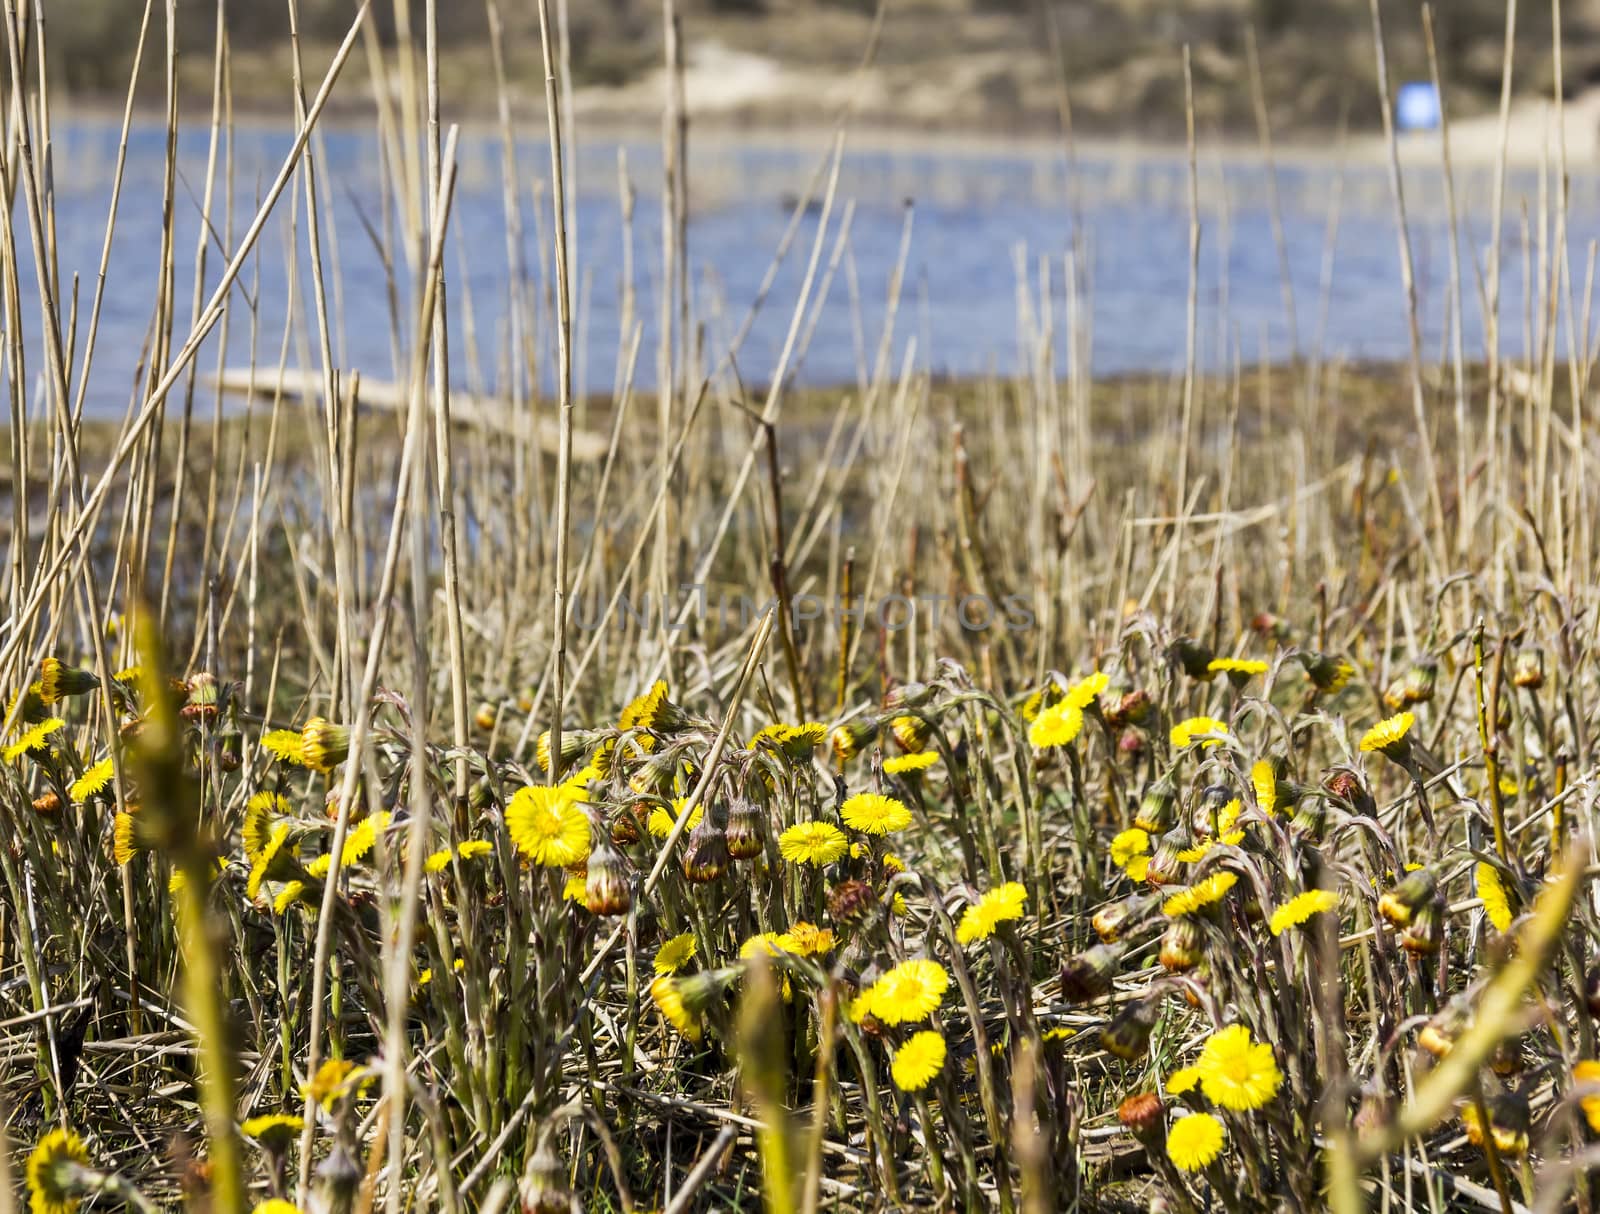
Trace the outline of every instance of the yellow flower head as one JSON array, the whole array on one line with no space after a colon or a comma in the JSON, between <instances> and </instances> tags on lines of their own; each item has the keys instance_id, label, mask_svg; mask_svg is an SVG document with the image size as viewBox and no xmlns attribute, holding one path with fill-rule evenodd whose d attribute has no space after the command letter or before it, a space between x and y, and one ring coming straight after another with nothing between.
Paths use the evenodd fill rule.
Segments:
<instances>
[{"instance_id":1,"label":"yellow flower head","mask_svg":"<svg viewBox=\"0 0 1600 1214\"><path fill-rule=\"evenodd\" d=\"M668 686L664 680L658 680L644 693L630 702L619 717L618 728L624 730L635 729L667 731L677 728L685 722L682 712L668 697Z\"/></svg>"},{"instance_id":2,"label":"yellow flower head","mask_svg":"<svg viewBox=\"0 0 1600 1214\"><path fill-rule=\"evenodd\" d=\"M934 1030L923 1030L914 1034L895 1052L891 1066L892 1078L897 1087L904 1091L918 1091L927 1086L943 1067L947 1054L947 1046L943 1036Z\"/></svg>"},{"instance_id":3,"label":"yellow flower head","mask_svg":"<svg viewBox=\"0 0 1600 1214\"><path fill-rule=\"evenodd\" d=\"M348 830L341 853L340 868L348 868L361 861L372 851L378 837L388 826L393 817L389 813L381 811L365 818ZM331 853L319 857L309 865L307 871L314 877L325 877L331 869Z\"/></svg>"},{"instance_id":4,"label":"yellow flower head","mask_svg":"<svg viewBox=\"0 0 1600 1214\"><path fill-rule=\"evenodd\" d=\"M650 834L657 838L664 839L670 834L678 816L687 802L687 796L673 799L673 808L671 812L659 805L652 810L646 821L646 827ZM686 829L691 830L699 826L704 816L704 803L697 804L689 816Z\"/></svg>"},{"instance_id":5,"label":"yellow flower head","mask_svg":"<svg viewBox=\"0 0 1600 1214\"><path fill-rule=\"evenodd\" d=\"M1036 751L1069 745L1081 732L1083 721L1083 710L1064 699L1040 711L1030 726L1028 734L1030 744Z\"/></svg>"},{"instance_id":6,"label":"yellow flower head","mask_svg":"<svg viewBox=\"0 0 1600 1214\"><path fill-rule=\"evenodd\" d=\"M861 793L848 798L841 807L841 817L849 828L878 836L903 829L911 823L910 809L897 799L874 793Z\"/></svg>"},{"instance_id":7,"label":"yellow flower head","mask_svg":"<svg viewBox=\"0 0 1600 1214\"><path fill-rule=\"evenodd\" d=\"M71 1214L81 1203L83 1189L80 1179L74 1173L89 1166L89 1158L86 1148L79 1137L66 1129L55 1129L44 1135L37 1143L27 1160L26 1171L32 1214Z\"/></svg>"},{"instance_id":8,"label":"yellow flower head","mask_svg":"<svg viewBox=\"0 0 1600 1214\"><path fill-rule=\"evenodd\" d=\"M1076 682L1067 689L1063 702L1081 710L1087 708L1096 701L1109 685L1109 677L1105 672L1097 671Z\"/></svg>"},{"instance_id":9,"label":"yellow flower head","mask_svg":"<svg viewBox=\"0 0 1600 1214\"><path fill-rule=\"evenodd\" d=\"M1253 1042L1247 1025L1235 1024L1216 1032L1206 1041L1196 1065L1200 1073L1200 1084L1207 1099L1220 1107L1236 1111L1252 1110L1262 1107L1274 1098L1282 1082L1282 1077L1269 1044Z\"/></svg>"},{"instance_id":10,"label":"yellow flower head","mask_svg":"<svg viewBox=\"0 0 1600 1214\"><path fill-rule=\"evenodd\" d=\"M247 858L254 860L267 845L275 818L288 814L290 807L288 803L281 795L268 792L258 792L249 799L241 828L241 841Z\"/></svg>"},{"instance_id":11,"label":"yellow flower head","mask_svg":"<svg viewBox=\"0 0 1600 1214\"><path fill-rule=\"evenodd\" d=\"M746 960L758 955L770 957L793 951L789 946L791 942L786 935L770 931L757 934L744 941L739 950L740 958Z\"/></svg>"},{"instance_id":12,"label":"yellow flower head","mask_svg":"<svg viewBox=\"0 0 1600 1214\"><path fill-rule=\"evenodd\" d=\"M967 907L957 928L957 940L963 945L989 938L1001 923L1022 917L1027 896L1025 886L1016 882L1008 882L983 894L977 902Z\"/></svg>"},{"instance_id":13,"label":"yellow flower head","mask_svg":"<svg viewBox=\"0 0 1600 1214\"><path fill-rule=\"evenodd\" d=\"M1600 1062L1589 1060L1577 1062L1573 1070L1573 1084L1594 1088L1596 1094L1580 1097L1580 1104L1591 1130L1600 1133Z\"/></svg>"},{"instance_id":14,"label":"yellow flower head","mask_svg":"<svg viewBox=\"0 0 1600 1214\"><path fill-rule=\"evenodd\" d=\"M1183 750L1199 739L1203 748L1209 748L1220 744L1220 740L1212 737L1201 741L1202 735L1228 735L1229 731L1226 723L1208 716L1194 716L1186 719L1173 726L1170 732L1170 743L1174 749Z\"/></svg>"},{"instance_id":15,"label":"yellow flower head","mask_svg":"<svg viewBox=\"0 0 1600 1214\"><path fill-rule=\"evenodd\" d=\"M827 733L826 725L818 722L808 722L798 725L779 723L768 724L751 738L750 749L756 749L764 742L794 758L807 758L825 738Z\"/></svg>"},{"instance_id":16,"label":"yellow flower head","mask_svg":"<svg viewBox=\"0 0 1600 1214\"><path fill-rule=\"evenodd\" d=\"M1409 747L1408 734L1415 721L1414 713L1406 711L1380 721L1365 733L1359 744L1360 751L1364 753L1379 751L1392 758L1401 758Z\"/></svg>"},{"instance_id":17,"label":"yellow flower head","mask_svg":"<svg viewBox=\"0 0 1600 1214\"><path fill-rule=\"evenodd\" d=\"M832 950L836 943L833 931L804 921L793 924L783 936L785 950L801 956L823 955Z\"/></svg>"},{"instance_id":18,"label":"yellow flower head","mask_svg":"<svg viewBox=\"0 0 1600 1214\"><path fill-rule=\"evenodd\" d=\"M695 955L697 950L697 943L693 932L686 932L669 939L658 949L653 960L653 969L658 976L676 973L683 969Z\"/></svg>"},{"instance_id":19,"label":"yellow flower head","mask_svg":"<svg viewBox=\"0 0 1600 1214\"><path fill-rule=\"evenodd\" d=\"M303 1214L294 1203L284 1199L272 1198L259 1203L252 1209L252 1214Z\"/></svg>"},{"instance_id":20,"label":"yellow flower head","mask_svg":"<svg viewBox=\"0 0 1600 1214\"><path fill-rule=\"evenodd\" d=\"M436 851L427 856L424 861L424 871L429 874L436 874L445 870L449 865L454 853L451 848L447 847Z\"/></svg>"},{"instance_id":21,"label":"yellow flower head","mask_svg":"<svg viewBox=\"0 0 1600 1214\"><path fill-rule=\"evenodd\" d=\"M1207 669L1210 674L1222 673L1241 683L1251 677L1263 674L1269 669L1269 664L1263 660L1232 658L1214 658L1208 664Z\"/></svg>"},{"instance_id":22,"label":"yellow flower head","mask_svg":"<svg viewBox=\"0 0 1600 1214\"><path fill-rule=\"evenodd\" d=\"M290 833L290 823L278 822L273 828L266 843L255 857L247 881L247 897L253 902L257 899L263 881L282 870L289 857L283 852Z\"/></svg>"},{"instance_id":23,"label":"yellow flower head","mask_svg":"<svg viewBox=\"0 0 1600 1214\"><path fill-rule=\"evenodd\" d=\"M652 981L649 988L650 995L665 1019L686 1038L693 1042L699 1042L703 1035L703 1021L699 1015L689 1010L685 1005L679 980L669 975L661 975Z\"/></svg>"},{"instance_id":24,"label":"yellow flower head","mask_svg":"<svg viewBox=\"0 0 1600 1214\"><path fill-rule=\"evenodd\" d=\"M80 802L85 801L106 789L110 784L114 775L112 758L108 755L86 768L81 776L70 786L69 794L74 801Z\"/></svg>"},{"instance_id":25,"label":"yellow flower head","mask_svg":"<svg viewBox=\"0 0 1600 1214\"><path fill-rule=\"evenodd\" d=\"M1181 1095L1193 1089L1199 1084L1201 1076L1198 1066L1187 1066L1176 1070L1167 1078L1166 1089L1169 1095Z\"/></svg>"},{"instance_id":26,"label":"yellow flower head","mask_svg":"<svg viewBox=\"0 0 1600 1214\"><path fill-rule=\"evenodd\" d=\"M935 750L925 750L920 752L895 756L884 760L883 769L885 773L894 775L917 774L940 762L940 754Z\"/></svg>"},{"instance_id":27,"label":"yellow flower head","mask_svg":"<svg viewBox=\"0 0 1600 1214\"><path fill-rule=\"evenodd\" d=\"M262 1144L264 1149L283 1152L304 1127L303 1118L299 1115L279 1113L268 1113L247 1119L239 1126L243 1135Z\"/></svg>"},{"instance_id":28,"label":"yellow flower head","mask_svg":"<svg viewBox=\"0 0 1600 1214\"><path fill-rule=\"evenodd\" d=\"M263 735L260 742L261 747L278 760L292 763L303 766L307 765L304 753L304 743L300 731L280 729L271 731Z\"/></svg>"},{"instance_id":29,"label":"yellow flower head","mask_svg":"<svg viewBox=\"0 0 1600 1214\"><path fill-rule=\"evenodd\" d=\"M1162 904L1162 911L1166 916L1176 918L1191 914L1220 900L1237 884L1237 875L1231 872L1218 872L1168 897Z\"/></svg>"},{"instance_id":30,"label":"yellow flower head","mask_svg":"<svg viewBox=\"0 0 1600 1214\"><path fill-rule=\"evenodd\" d=\"M306 886L305 882L300 880L292 880L285 883L273 900L273 910L276 915L282 916L293 906L305 900Z\"/></svg>"},{"instance_id":31,"label":"yellow flower head","mask_svg":"<svg viewBox=\"0 0 1600 1214\"><path fill-rule=\"evenodd\" d=\"M535 864L550 867L569 867L582 861L588 856L591 845L590 819L569 790L544 786L526 786L515 792L505 810L506 827L516 847Z\"/></svg>"},{"instance_id":32,"label":"yellow flower head","mask_svg":"<svg viewBox=\"0 0 1600 1214\"><path fill-rule=\"evenodd\" d=\"M848 843L842 832L829 823L818 821L806 821L790 827L779 836L779 851L783 859L795 864L808 863L819 867L836 861L846 854Z\"/></svg>"},{"instance_id":33,"label":"yellow flower head","mask_svg":"<svg viewBox=\"0 0 1600 1214\"><path fill-rule=\"evenodd\" d=\"M1118 833L1112 840L1110 851L1112 862L1118 869L1127 869L1131 860L1138 856L1148 853L1150 849L1150 836L1145 830L1135 827Z\"/></svg>"},{"instance_id":34,"label":"yellow flower head","mask_svg":"<svg viewBox=\"0 0 1600 1214\"><path fill-rule=\"evenodd\" d=\"M1304 892L1294 897L1274 910L1269 921L1269 927L1273 935L1280 935L1289 928L1305 924L1313 915L1335 910L1340 902L1336 891L1324 889L1317 889Z\"/></svg>"},{"instance_id":35,"label":"yellow flower head","mask_svg":"<svg viewBox=\"0 0 1600 1214\"><path fill-rule=\"evenodd\" d=\"M1252 764L1250 775L1258 806L1262 813L1269 817L1274 816L1277 807L1278 785L1277 775L1271 760L1261 759Z\"/></svg>"},{"instance_id":36,"label":"yellow flower head","mask_svg":"<svg viewBox=\"0 0 1600 1214\"><path fill-rule=\"evenodd\" d=\"M1504 933L1509 927L1514 917L1508 893L1498 870L1491 863L1479 862L1476 866L1474 875L1476 891L1483 904L1486 916L1496 931Z\"/></svg>"},{"instance_id":37,"label":"yellow flower head","mask_svg":"<svg viewBox=\"0 0 1600 1214\"><path fill-rule=\"evenodd\" d=\"M937 1009L949 984L948 974L938 963L925 959L914 959L900 963L877 980L863 994L866 1010L880 1021L890 1025L920 1022Z\"/></svg>"},{"instance_id":38,"label":"yellow flower head","mask_svg":"<svg viewBox=\"0 0 1600 1214\"><path fill-rule=\"evenodd\" d=\"M5 762L13 762L24 755L42 752L47 748L47 739L54 733L64 727L65 723L61 718L52 717L29 727L4 749Z\"/></svg>"},{"instance_id":39,"label":"yellow flower head","mask_svg":"<svg viewBox=\"0 0 1600 1214\"><path fill-rule=\"evenodd\" d=\"M146 844L139 838L134 812L119 812L113 818L113 858L118 865L127 865L137 853L146 850Z\"/></svg>"},{"instance_id":40,"label":"yellow flower head","mask_svg":"<svg viewBox=\"0 0 1600 1214\"><path fill-rule=\"evenodd\" d=\"M302 1086L302 1096L316 1100L325 1109L329 1109L337 1099L353 1091L357 1091L371 1081L372 1076L364 1071L355 1063L347 1059L328 1059L322 1063L310 1081Z\"/></svg>"},{"instance_id":41,"label":"yellow flower head","mask_svg":"<svg viewBox=\"0 0 1600 1214\"><path fill-rule=\"evenodd\" d=\"M1182 1171L1195 1171L1205 1168L1217 1158L1224 1146L1225 1132L1222 1124L1213 1114L1203 1113L1192 1113L1177 1120L1167 1134L1167 1153L1173 1164Z\"/></svg>"}]
</instances>

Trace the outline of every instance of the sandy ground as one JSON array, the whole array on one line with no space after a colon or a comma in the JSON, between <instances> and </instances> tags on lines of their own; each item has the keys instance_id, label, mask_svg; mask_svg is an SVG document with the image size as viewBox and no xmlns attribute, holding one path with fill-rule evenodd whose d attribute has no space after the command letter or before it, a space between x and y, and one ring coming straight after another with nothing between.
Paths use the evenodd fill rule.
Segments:
<instances>
[{"instance_id":1,"label":"sandy ground","mask_svg":"<svg viewBox=\"0 0 1600 1214\"><path fill-rule=\"evenodd\" d=\"M782 128L796 115L805 115L814 134L820 131L815 115L842 111L852 100L860 121L852 126L853 138L865 135L867 142L961 143L962 137L944 134L939 128L963 125L951 119L992 67L979 57L965 64L956 79L945 73L935 78L913 68L875 66L862 73L840 73L781 62L777 58L704 40L691 48L684 70L685 95L691 121L715 128ZM1574 171L1600 167L1600 88L1592 88L1564 102L1559 125L1552 100L1523 98L1512 103L1504 139L1508 164L1523 167L1557 164L1563 130L1567 163ZM642 115L658 115L665 88L664 73L659 69L626 86L581 88L576 97L579 123L636 124ZM1493 112L1450 123L1450 146L1452 161L1460 169L1494 164L1502 143L1501 116ZM1401 160L1409 165L1439 165L1441 150L1439 133L1411 133L1400 137ZM1388 153L1381 133L1353 135L1346 150L1350 159L1383 161ZM1287 161L1327 159L1327 142L1281 141L1276 152ZM1136 138L1088 141L1098 147L1166 149L1165 142L1149 145ZM1253 139L1237 138L1222 147L1248 156L1256 149ZM1037 134L1017 138L1018 143L1056 144L1054 136ZM994 136L975 136L978 143L993 146ZM1216 139L1205 139L1211 153L1218 151Z\"/></svg>"},{"instance_id":2,"label":"sandy ground","mask_svg":"<svg viewBox=\"0 0 1600 1214\"><path fill-rule=\"evenodd\" d=\"M1562 103L1559 119L1554 101L1546 99L1525 99L1513 102L1503 128L1498 112L1450 123L1449 139L1452 162L1461 167L1476 167L1496 162L1504 139L1507 162L1525 167L1548 163L1553 169L1559 165L1564 136L1566 162L1572 169L1591 169L1600 164L1600 88L1592 88ZM1401 141L1402 159L1408 163L1440 164L1441 138L1437 133L1405 135ZM1367 143L1381 149L1382 140L1367 139Z\"/></svg>"}]
</instances>

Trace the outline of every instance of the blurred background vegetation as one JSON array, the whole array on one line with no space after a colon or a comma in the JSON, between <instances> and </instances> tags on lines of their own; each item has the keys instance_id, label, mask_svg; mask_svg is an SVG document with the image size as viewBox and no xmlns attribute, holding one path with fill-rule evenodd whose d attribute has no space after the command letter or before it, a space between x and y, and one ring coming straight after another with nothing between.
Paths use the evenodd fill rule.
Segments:
<instances>
[{"instance_id":1,"label":"blurred background vegetation","mask_svg":"<svg viewBox=\"0 0 1600 1214\"><path fill-rule=\"evenodd\" d=\"M1378 121L1368 0L894 0L876 64L887 96L905 93L894 82L940 90L919 107L866 105L864 116L899 125L1046 131L1059 123L1059 70L1049 48L1047 3L1061 34L1075 125L1082 132L1158 136L1182 133L1182 79L1172 66L1182 44L1192 44L1199 116L1209 132L1248 133L1253 127L1246 59L1247 30L1256 29L1274 125L1291 132L1370 127ZM707 45L815 76L847 76L861 55L876 0L679 0L690 57ZM594 94L633 86L641 92L660 62L660 0L570 0L567 17L575 85ZM51 58L76 101L121 98L142 5L133 0L44 0ZM1494 107L1500 84L1505 15L1504 0L1439 0L1434 17L1451 112L1461 117ZM232 41L234 96L239 107L277 107L287 83L288 28L285 5L275 0L225 0ZM493 112L495 79L489 67L485 0L452 0L439 6L447 96L464 111ZM531 5L501 0L513 101L530 110L541 105L537 22ZM1600 80L1600 0L1574 0L1564 6L1567 92L1574 93ZM1520 96L1548 95L1552 87L1550 6L1522 5L1517 34L1516 89ZM179 36L184 92L203 98L209 89L216 6L209 0L183 0ZM1382 0L1394 80L1427 76L1419 0ZM309 69L323 62L354 8L352 0L299 0ZM736 106L722 115L736 121L804 123L824 119L831 109L789 96L781 104ZM395 4L382 0L373 9L383 39L395 37ZM147 101L160 99L159 72L145 79Z\"/></svg>"}]
</instances>

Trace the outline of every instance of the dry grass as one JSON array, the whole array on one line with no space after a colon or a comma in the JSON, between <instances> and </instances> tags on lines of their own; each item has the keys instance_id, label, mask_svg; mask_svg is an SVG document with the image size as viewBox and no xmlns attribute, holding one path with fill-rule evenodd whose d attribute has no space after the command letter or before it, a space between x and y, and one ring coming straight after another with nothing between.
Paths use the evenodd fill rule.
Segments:
<instances>
[{"instance_id":1,"label":"dry grass","mask_svg":"<svg viewBox=\"0 0 1600 1214\"><path fill-rule=\"evenodd\" d=\"M299 141L251 224L226 218L229 47L214 47L215 168L195 189L220 230L203 283L174 282L170 239L152 297L154 338L128 419L80 419L93 342L94 292L19 275L16 246L51 249L48 94L16 73L38 32L5 1L15 129L3 161L20 203L0 237L0 299L12 416L0 681L8 691L0 802L0 1212L101 1207L308 1210L981 1209L1590 1209L1600 932L1594 913L1596 518L1588 291L1552 268L1531 301L1532 357L1458 351L1444 367L1356 368L1318 357L1224 376L1094 382L1083 359L1063 379L1051 353L1089 300L1056 317L1045 262L1021 289L1018 327L1031 375L951 385L924 376L895 285L860 385L802 393L789 383L849 242L834 147L795 212L818 215L815 236L774 251L808 267L789 311L791 340L755 392L736 350L696 354L681 177L668 183L660 264L634 270L629 318L656 309L666 341L619 350L615 392L587 403L531 390L566 338L562 224L506 193L514 223L552 246L509 280L512 341L438 342L457 298L441 266L455 172L429 4L388 51L355 19L327 82L295 70L297 123L311 130L363 36L391 184L384 240L399 284L387 316L410 372L375 409L331 352L339 305L315 139ZM210 331L248 325L264 383L290 346L230 290L264 224L292 207L309 272L289 324L312 359L290 393L259 392L230 415L197 355ZM512 368L503 412L451 417L450 367L483 358ZM178 87L153 4L145 69ZM1566 264L1560 191L1546 197L1553 267ZM564 97L567 61L550 41L551 99ZM640 357L660 368L651 403L635 387ZM23 421L37 375L48 422Z\"/></svg>"}]
</instances>

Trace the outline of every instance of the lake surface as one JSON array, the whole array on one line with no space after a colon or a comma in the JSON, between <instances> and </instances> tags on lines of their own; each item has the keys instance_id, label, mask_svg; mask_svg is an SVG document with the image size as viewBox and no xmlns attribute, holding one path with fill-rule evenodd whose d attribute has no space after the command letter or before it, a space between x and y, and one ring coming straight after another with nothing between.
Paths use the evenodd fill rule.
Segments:
<instances>
[{"instance_id":1,"label":"lake surface","mask_svg":"<svg viewBox=\"0 0 1600 1214\"><path fill-rule=\"evenodd\" d=\"M868 372L884 333L890 281L909 215L908 273L889 348L897 368L914 338L914 365L944 377L1026 370L1040 324L1050 324L1058 371L1079 351L1093 374L1180 370L1184 364L1189 228L1187 168L1180 154L1096 149L1069 162L1059 147L923 143L846 149L818 270L819 289L836 249L842 250L825 299L812 298L796 380L809 385L854 385ZM1386 169L1369 161L1341 168L1331 147L1325 164L1300 155L1277 171L1297 332L1291 334L1264 166L1249 153L1201 158L1202 240L1199 271L1199 360L1210 369L1307 353L1361 360L1405 358L1409 339ZM692 152L689 242L694 316L710 363L725 354L828 147L815 141L753 143L704 140ZM635 382L653 385L661 260L660 149L650 141L583 140L573 156L579 391L612 389L622 335L624 221L618 186L622 165L638 197L632 227L638 316L644 326ZM335 357L370 379L395 379L390 290L405 304L410 284L389 281L379 244L394 238L375 136L332 127L316 143L329 210L323 240L337 315ZM509 320L511 270L500 143L492 134L463 136L448 272L451 283L452 373L462 386L503 391L515 366ZM164 132L144 126L133 134L87 405L93 415L116 415L127 407L151 324L159 263ZM247 362L254 307L258 364L276 366L288 324L289 365L315 365L302 193L287 191L235 293L225 360L215 335L199 360L202 372ZM76 274L86 310L100 257L117 141L116 125L89 120L57 126L53 166L61 282ZM1502 241L1502 350L1518 354L1543 324L1525 284L1542 280L1541 189L1537 173L1519 172L1509 180ZM1431 358L1446 352L1450 310L1449 235L1439 173L1407 169L1406 190L1424 340ZM772 379L823 215L812 206L736 359L747 385ZM549 341L548 150L539 142L515 150L524 229L520 255L541 360ZM1474 262L1487 266L1492 178L1487 170L1458 175L1467 353L1482 350L1483 306ZM208 139L203 127L180 138L176 257L180 339L189 319ZM233 237L238 237L292 142L287 130L241 126L232 143ZM1600 238L1600 185L1589 175L1573 179L1568 269L1580 319L1591 243ZM43 367L30 256L23 285L32 383ZM212 247L205 290L216 283L226 257ZM19 204L14 231L26 251L28 223ZM848 210L848 242L836 243Z\"/></svg>"}]
</instances>

